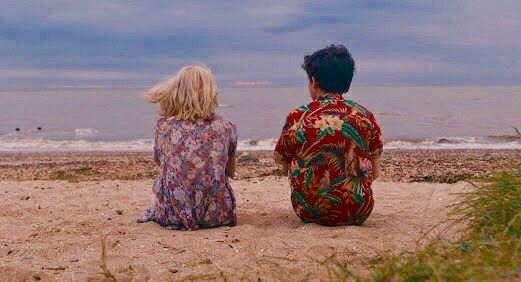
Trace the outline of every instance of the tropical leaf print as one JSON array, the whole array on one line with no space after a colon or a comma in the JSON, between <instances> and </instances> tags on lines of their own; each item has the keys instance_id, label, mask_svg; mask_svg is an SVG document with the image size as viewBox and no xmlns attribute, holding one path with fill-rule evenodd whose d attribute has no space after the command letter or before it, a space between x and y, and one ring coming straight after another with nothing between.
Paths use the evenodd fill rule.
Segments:
<instances>
[{"instance_id":1,"label":"tropical leaf print","mask_svg":"<svg viewBox=\"0 0 521 282\"><path fill-rule=\"evenodd\" d=\"M320 190L319 190L318 194L326 199L330 202L337 205L341 203L342 202L340 198L337 196L330 194L332 192L332 188L331 187L327 187Z\"/></svg>"},{"instance_id":2,"label":"tropical leaf print","mask_svg":"<svg viewBox=\"0 0 521 282\"><path fill-rule=\"evenodd\" d=\"M330 187L326 187L324 188L323 188L318 191L318 195L322 195L330 193L332 190L332 188Z\"/></svg>"},{"instance_id":3,"label":"tropical leaf print","mask_svg":"<svg viewBox=\"0 0 521 282\"><path fill-rule=\"evenodd\" d=\"M353 101L351 100L346 100L348 99L344 100L344 104L345 104L352 107L356 109L360 112L365 116L367 116L367 112L359 105Z\"/></svg>"},{"instance_id":4,"label":"tropical leaf print","mask_svg":"<svg viewBox=\"0 0 521 282\"><path fill-rule=\"evenodd\" d=\"M318 217L319 213L318 210L317 210L310 205L309 204L298 192L299 191L293 190L293 192L292 192L295 198L304 208L304 210L311 214L313 218L314 218Z\"/></svg>"},{"instance_id":5,"label":"tropical leaf print","mask_svg":"<svg viewBox=\"0 0 521 282\"><path fill-rule=\"evenodd\" d=\"M305 192L307 191L309 187L312 183L314 179L314 175L313 168L309 168L305 176L305 178L303 184L303 191Z\"/></svg>"},{"instance_id":6,"label":"tropical leaf print","mask_svg":"<svg viewBox=\"0 0 521 282\"><path fill-rule=\"evenodd\" d=\"M327 131L325 130L319 130L317 136L319 141L320 141L327 135Z\"/></svg>"},{"instance_id":7,"label":"tropical leaf print","mask_svg":"<svg viewBox=\"0 0 521 282\"><path fill-rule=\"evenodd\" d=\"M323 139L325 136L329 134L329 135L334 136L335 132L334 131L331 127L329 127L323 130L319 130L317 136L319 141Z\"/></svg>"},{"instance_id":8,"label":"tropical leaf print","mask_svg":"<svg viewBox=\"0 0 521 282\"><path fill-rule=\"evenodd\" d=\"M346 178L342 177L337 177L339 178L335 178L331 183L331 186L335 186L339 184L340 184L346 180Z\"/></svg>"},{"instance_id":9,"label":"tropical leaf print","mask_svg":"<svg viewBox=\"0 0 521 282\"><path fill-rule=\"evenodd\" d=\"M352 101L343 99L342 95L330 93L319 98L315 101L292 112L288 117L291 128L284 129L275 150L287 156L286 160L290 159L294 167L289 177L292 190L292 200L298 216L305 222L314 222L327 225L348 224L362 224L371 213L373 206L371 187L373 179L367 175L369 164L360 160L372 155L379 156L382 149L380 136L381 132L372 114L363 107Z\"/></svg>"},{"instance_id":10,"label":"tropical leaf print","mask_svg":"<svg viewBox=\"0 0 521 282\"><path fill-rule=\"evenodd\" d=\"M354 199L357 204L362 205L365 203L364 196L360 182L361 181L356 181L355 185L354 198Z\"/></svg>"},{"instance_id":11,"label":"tropical leaf print","mask_svg":"<svg viewBox=\"0 0 521 282\"><path fill-rule=\"evenodd\" d=\"M364 223L367 218L368 217L364 214L356 214L352 216L351 219L348 224L353 225L360 225Z\"/></svg>"},{"instance_id":12,"label":"tropical leaf print","mask_svg":"<svg viewBox=\"0 0 521 282\"><path fill-rule=\"evenodd\" d=\"M317 155L313 155L307 162L308 166L314 166L312 167L321 166L325 164L326 164L327 160L322 154L315 154Z\"/></svg>"},{"instance_id":13,"label":"tropical leaf print","mask_svg":"<svg viewBox=\"0 0 521 282\"><path fill-rule=\"evenodd\" d=\"M362 137L358 131L348 123L344 123L343 125L342 123L342 134L346 137L352 140L354 140L357 145L360 149L364 151L365 149L365 143Z\"/></svg>"},{"instance_id":14,"label":"tropical leaf print","mask_svg":"<svg viewBox=\"0 0 521 282\"><path fill-rule=\"evenodd\" d=\"M323 111L324 116L325 115L338 116L348 114L349 112L347 108L335 108L333 109L328 109Z\"/></svg>"},{"instance_id":15,"label":"tropical leaf print","mask_svg":"<svg viewBox=\"0 0 521 282\"><path fill-rule=\"evenodd\" d=\"M344 160L345 144L341 143L337 144L330 144L321 146L320 151L321 149L322 153L327 160L329 165L334 169L342 171L344 170Z\"/></svg>"},{"instance_id":16,"label":"tropical leaf print","mask_svg":"<svg viewBox=\"0 0 521 282\"><path fill-rule=\"evenodd\" d=\"M331 104L333 102L329 99L324 99L326 100L322 100L320 103L320 107L322 108L327 106Z\"/></svg>"},{"instance_id":17,"label":"tropical leaf print","mask_svg":"<svg viewBox=\"0 0 521 282\"><path fill-rule=\"evenodd\" d=\"M307 142L306 134L305 133L304 129L302 125L299 125L296 130L296 135L297 141L298 141L303 144L306 144Z\"/></svg>"},{"instance_id":18,"label":"tropical leaf print","mask_svg":"<svg viewBox=\"0 0 521 282\"><path fill-rule=\"evenodd\" d=\"M337 205L342 203L341 199L337 196L336 196L329 194L324 194L326 195L322 195L322 197L326 198L328 201L332 203Z\"/></svg>"},{"instance_id":19,"label":"tropical leaf print","mask_svg":"<svg viewBox=\"0 0 521 282\"><path fill-rule=\"evenodd\" d=\"M302 105L304 106L300 106L297 110L302 111L309 111L309 109L308 105Z\"/></svg>"},{"instance_id":20,"label":"tropical leaf print","mask_svg":"<svg viewBox=\"0 0 521 282\"><path fill-rule=\"evenodd\" d=\"M301 173L301 169L297 169L295 170L289 175L289 179L297 178Z\"/></svg>"}]
</instances>

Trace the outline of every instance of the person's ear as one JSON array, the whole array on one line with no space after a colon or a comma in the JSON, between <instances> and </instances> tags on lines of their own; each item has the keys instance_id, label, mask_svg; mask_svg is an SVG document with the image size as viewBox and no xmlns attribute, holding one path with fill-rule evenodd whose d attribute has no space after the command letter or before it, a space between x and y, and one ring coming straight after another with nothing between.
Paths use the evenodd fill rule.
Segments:
<instances>
[{"instance_id":1,"label":"person's ear","mask_svg":"<svg viewBox=\"0 0 521 282\"><path fill-rule=\"evenodd\" d=\"M319 87L318 83L314 77L311 77L311 84L312 88L316 90L316 89L320 88Z\"/></svg>"}]
</instances>

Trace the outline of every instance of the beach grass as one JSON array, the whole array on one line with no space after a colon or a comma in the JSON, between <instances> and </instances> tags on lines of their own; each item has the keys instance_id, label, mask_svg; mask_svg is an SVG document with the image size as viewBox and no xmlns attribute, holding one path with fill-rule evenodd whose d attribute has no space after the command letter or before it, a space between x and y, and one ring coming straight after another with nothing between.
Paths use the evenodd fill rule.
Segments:
<instances>
[{"instance_id":1,"label":"beach grass","mask_svg":"<svg viewBox=\"0 0 521 282\"><path fill-rule=\"evenodd\" d=\"M494 179L490 184L482 185L474 185L472 191L461 194L459 203L451 206L452 210L450 221L457 227L461 229L463 235L461 239L455 242L448 242L441 240L436 240L418 252L385 259L382 263L377 263L373 268L369 279L373 281L516 281L521 278L521 174L504 174ZM354 279L354 276L344 276L345 280Z\"/></svg>"},{"instance_id":2,"label":"beach grass","mask_svg":"<svg viewBox=\"0 0 521 282\"><path fill-rule=\"evenodd\" d=\"M92 178L100 174L101 173L97 170L91 167L87 166L83 166L79 168L70 169L66 170L58 170L53 173L50 178L54 180L63 180L71 182L76 182L90 178Z\"/></svg>"}]
</instances>

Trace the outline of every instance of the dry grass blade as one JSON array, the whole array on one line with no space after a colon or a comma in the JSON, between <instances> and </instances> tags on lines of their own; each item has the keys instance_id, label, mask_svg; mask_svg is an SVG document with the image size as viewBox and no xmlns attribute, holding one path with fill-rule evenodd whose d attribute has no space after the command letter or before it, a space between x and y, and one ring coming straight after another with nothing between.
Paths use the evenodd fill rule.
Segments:
<instances>
[{"instance_id":1,"label":"dry grass blade","mask_svg":"<svg viewBox=\"0 0 521 282\"><path fill-rule=\"evenodd\" d=\"M102 270L102 273L107 281L117 281L117 280L113 274L110 271L107 266L106 244L106 236L102 236L101 239L101 247L102 245L101 253L101 257L100 266Z\"/></svg>"},{"instance_id":2,"label":"dry grass blade","mask_svg":"<svg viewBox=\"0 0 521 282\"><path fill-rule=\"evenodd\" d=\"M517 127L513 127L513 128L517 135L521 137L521 132Z\"/></svg>"},{"instance_id":3,"label":"dry grass blade","mask_svg":"<svg viewBox=\"0 0 521 282\"><path fill-rule=\"evenodd\" d=\"M464 227L461 239L454 242L446 242L439 240L433 242L423 249L414 253L393 257L374 268L370 280L379 281L521 281L521 231L521 174L503 174L487 184L481 185L470 183L473 187L471 191L459 194L460 198L457 204L451 205L451 216L448 220L455 225Z\"/></svg>"}]
</instances>

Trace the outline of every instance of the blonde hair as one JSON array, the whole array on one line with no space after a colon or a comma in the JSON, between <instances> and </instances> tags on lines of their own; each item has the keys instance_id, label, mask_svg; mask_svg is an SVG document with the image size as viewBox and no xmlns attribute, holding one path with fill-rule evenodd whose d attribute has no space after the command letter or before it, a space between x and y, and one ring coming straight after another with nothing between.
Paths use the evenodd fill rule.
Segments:
<instances>
[{"instance_id":1,"label":"blonde hair","mask_svg":"<svg viewBox=\"0 0 521 282\"><path fill-rule=\"evenodd\" d=\"M217 99L217 85L210 69L205 66L192 65L183 67L174 77L161 83L146 91L145 96L150 103L159 103L160 107L160 116L164 118L174 117L179 120L187 120L194 121L198 119L210 119L214 117L216 108L218 104Z\"/></svg>"}]
</instances>

